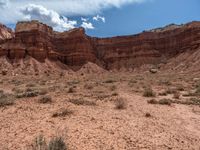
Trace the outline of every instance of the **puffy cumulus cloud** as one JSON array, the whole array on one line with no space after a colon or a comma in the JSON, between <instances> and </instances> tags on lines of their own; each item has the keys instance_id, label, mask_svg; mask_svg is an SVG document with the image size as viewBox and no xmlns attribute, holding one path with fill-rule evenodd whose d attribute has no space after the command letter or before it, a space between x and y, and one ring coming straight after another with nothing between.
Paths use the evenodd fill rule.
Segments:
<instances>
[{"instance_id":1,"label":"puffy cumulus cloud","mask_svg":"<svg viewBox=\"0 0 200 150\"><path fill-rule=\"evenodd\" d=\"M0 8L6 8L4 7L8 6L9 1L7 0L0 0Z\"/></svg>"},{"instance_id":2,"label":"puffy cumulus cloud","mask_svg":"<svg viewBox=\"0 0 200 150\"><path fill-rule=\"evenodd\" d=\"M98 21L103 21L101 22L105 23L105 17L98 15L96 16L95 17L94 15L93 20Z\"/></svg>"},{"instance_id":3,"label":"puffy cumulus cloud","mask_svg":"<svg viewBox=\"0 0 200 150\"><path fill-rule=\"evenodd\" d=\"M72 21L68 20L68 18L61 16L56 12L52 10L49 10L42 6L40 5L30 4L20 9L20 11L24 16L23 20L38 20L53 27L55 30L60 31L67 30L75 28L75 26L77 23L76 21Z\"/></svg>"},{"instance_id":4,"label":"puffy cumulus cloud","mask_svg":"<svg viewBox=\"0 0 200 150\"><path fill-rule=\"evenodd\" d=\"M92 23L88 22L82 22L81 27L82 27L86 29L94 29L94 27Z\"/></svg>"},{"instance_id":5,"label":"puffy cumulus cloud","mask_svg":"<svg viewBox=\"0 0 200 150\"><path fill-rule=\"evenodd\" d=\"M118 8L124 5L135 3L138 3L146 1L151 1L149 0L0 0L0 22L4 23L5 24L14 24L18 21L20 21L24 19L37 19L49 25L53 26L54 29L59 30L63 30L73 28L77 25L77 21L72 21L65 17L61 17L61 16L65 16L69 17L74 16L84 16L84 17L88 15L90 16L98 14L104 10L107 9L114 7ZM89 27L88 29L93 29L94 27L92 23L88 23L90 19L86 18L82 18L81 23L82 26ZM102 16L96 16L93 21L96 20L101 20L105 23L105 18L99 18ZM6 11L2 8L5 8L6 6Z\"/></svg>"}]
</instances>

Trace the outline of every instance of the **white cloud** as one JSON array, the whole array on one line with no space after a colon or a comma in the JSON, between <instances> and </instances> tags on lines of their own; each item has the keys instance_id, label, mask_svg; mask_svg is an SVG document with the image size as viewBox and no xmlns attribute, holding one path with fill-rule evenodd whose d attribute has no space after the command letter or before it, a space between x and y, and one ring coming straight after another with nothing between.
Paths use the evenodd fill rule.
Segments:
<instances>
[{"instance_id":1,"label":"white cloud","mask_svg":"<svg viewBox=\"0 0 200 150\"><path fill-rule=\"evenodd\" d=\"M101 21L105 23L105 17L98 15L96 16L95 17L94 15L93 20L97 21Z\"/></svg>"},{"instance_id":2,"label":"white cloud","mask_svg":"<svg viewBox=\"0 0 200 150\"><path fill-rule=\"evenodd\" d=\"M86 29L94 29L94 27L92 23L88 22L82 22L81 27L82 27Z\"/></svg>"},{"instance_id":3,"label":"white cloud","mask_svg":"<svg viewBox=\"0 0 200 150\"><path fill-rule=\"evenodd\" d=\"M86 22L90 19L81 17L81 21Z\"/></svg>"},{"instance_id":4,"label":"white cloud","mask_svg":"<svg viewBox=\"0 0 200 150\"><path fill-rule=\"evenodd\" d=\"M4 7L8 6L9 1L7 0L0 0L0 8L6 8Z\"/></svg>"},{"instance_id":5,"label":"white cloud","mask_svg":"<svg viewBox=\"0 0 200 150\"><path fill-rule=\"evenodd\" d=\"M94 28L94 26L90 23L88 23L89 19L85 18L85 16L90 15L95 15L100 13L104 10L107 9L114 7L119 8L125 5L136 3L140 3L146 1L150 1L148 0L0 0L0 22L4 23L5 24L14 24L18 21L20 21L24 19L37 19L43 22L53 26L55 30L60 30L73 28L77 23L76 21L71 21L66 18L60 16L68 16L66 17L75 16L84 16L82 25L86 26L87 27ZM105 18L96 18L97 20L101 19L104 23L105 22ZM35 5L33 9L33 4Z\"/></svg>"},{"instance_id":6,"label":"white cloud","mask_svg":"<svg viewBox=\"0 0 200 150\"><path fill-rule=\"evenodd\" d=\"M49 10L42 6L40 5L30 4L20 9L20 11L24 16L23 20L38 20L53 27L55 30L59 31L68 30L74 28L77 23L76 21L71 21L69 20L65 17L60 16L58 13L52 10Z\"/></svg>"},{"instance_id":7,"label":"white cloud","mask_svg":"<svg viewBox=\"0 0 200 150\"><path fill-rule=\"evenodd\" d=\"M59 13L63 14L63 13L68 16L71 15L93 15L98 13L105 9L113 7L117 7L118 8L124 5L134 3L139 3L144 1L146 0L10 0L11 3L13 8L20 7L18 6L26 5L32 3L39 5L45 6L46 8L54 10L58 12Z\"/></svg>"}]
</instances>

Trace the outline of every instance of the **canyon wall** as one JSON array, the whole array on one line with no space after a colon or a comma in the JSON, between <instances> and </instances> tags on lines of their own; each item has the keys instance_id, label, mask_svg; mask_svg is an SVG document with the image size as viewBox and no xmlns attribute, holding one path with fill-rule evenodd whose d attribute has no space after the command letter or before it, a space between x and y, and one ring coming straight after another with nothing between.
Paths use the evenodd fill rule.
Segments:
<instances>
[{"instance_id":1,"label":"canyon wall","mask_svg":"<svg viewBox=\"0 0 200 150\"><path fill-rule=\"evenodd\" d=\"M145 31L142 33L136 35L105 38L96 38L87 36L84 29L80 28L60 33L61 32L56 32L50 27L37 21L32 21L30 22L19 22L16 26L16 30L14 34L8 30L4 30L9 33L7 36L0 34L0 56L5 56L10 59L22 59L28 56L32 57L39 61L43 62L47 58L55 61L59 61L69 66L81 66L88 62L93 62L107 69L134 68L146 64L155 64L163 62L184 52L191 53L200 48L200 22L194 22L179 26L171 25L164 28L155 29L150 31ZM0 31L2 30L1 26Z\"/></svg>"}]
</instances>

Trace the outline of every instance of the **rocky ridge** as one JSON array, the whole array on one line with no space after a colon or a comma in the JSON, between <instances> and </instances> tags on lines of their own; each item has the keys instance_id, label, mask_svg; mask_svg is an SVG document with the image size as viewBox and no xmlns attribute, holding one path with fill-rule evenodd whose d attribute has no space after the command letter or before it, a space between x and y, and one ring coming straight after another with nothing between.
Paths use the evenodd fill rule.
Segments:
<instances>
[{"instance_id":1,"label":"rocky ridge","mask_svg":"<svg viewBox=\"0 0 200 150\"><path fill-rule=\"evenodd\" d=\"M136 35L126 36L122 36L107 38L99 38L91 37L85 34L85 30L83 28L79 28L60 33L55 31L50 27L37 21L31 21L29 22L18 22L14 33L9 29L4 26L0 25L0 56L5 57L12 62L23 59L27 57L31 57L38 61L43 63L47 58L51 61L60 62L72 68L78 69L89 62L94 63L106 69L119 69L126 68L124 69L134 68L146 64L156 64L165 63L169 60L176 57L178 59L184 53L188 55L192 55L200 49L200 22L193 22L179 26L174 25L148 31ZM200 56L195 56L197 60Z\"/></svg>"}]
</instances>

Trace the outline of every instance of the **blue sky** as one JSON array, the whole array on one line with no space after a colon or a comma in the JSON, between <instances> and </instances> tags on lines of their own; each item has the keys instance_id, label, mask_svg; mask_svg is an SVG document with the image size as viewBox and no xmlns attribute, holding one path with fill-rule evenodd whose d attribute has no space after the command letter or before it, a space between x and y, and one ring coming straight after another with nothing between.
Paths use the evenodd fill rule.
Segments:
<instances>
[{"instance_id":1,"label":"blue sky","mask_svg":"<svg viewBox=\"0 0 200 150\"><path fill-rule=\"evenodd\" d=\"M0 0L0 22L1 22L13 28L16 22L22 20L28 20L37 19L53 27L55 30L60 31L68 30L77 27L84 27L88 35L102 37L107 37L121 35L127 35L134 34L147 30L167 25L171 23L181 24L193 21L200 21L200 0L59 0L22 0L18 1L14 0Z\"/></svg>"}]
</instances>

